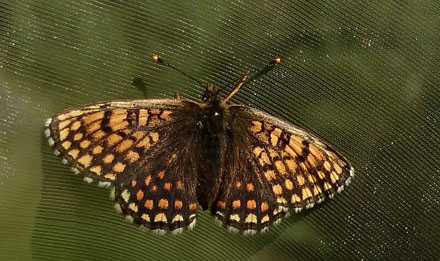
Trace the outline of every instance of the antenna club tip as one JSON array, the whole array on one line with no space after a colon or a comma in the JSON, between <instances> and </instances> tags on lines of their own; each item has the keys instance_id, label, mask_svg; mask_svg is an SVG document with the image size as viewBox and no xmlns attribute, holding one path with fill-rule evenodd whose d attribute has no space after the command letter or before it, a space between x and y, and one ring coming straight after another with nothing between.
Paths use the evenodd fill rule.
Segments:
<instances>
[{"instance_id":1,"label":"antenna club tip","mask_svg":"<svg viewBox=\"0 0 440 261\"><path fill-rule=\"evenodd\" d=\"M281 63L281 58L279 57L277 57L273 59L270 63L270 65L275 65Z\"/></svg>"},{"instance_id":2,"label":"antenna club tip","mask_svg":"<svg viewBox=\"0 0 440 261\"><path fill-rule=\"evenodd\" d=\"M152 58L152 60L156 62L161 63L162 61L160 57L156 55L153 55Z\"/></svg>"}]
</instances>

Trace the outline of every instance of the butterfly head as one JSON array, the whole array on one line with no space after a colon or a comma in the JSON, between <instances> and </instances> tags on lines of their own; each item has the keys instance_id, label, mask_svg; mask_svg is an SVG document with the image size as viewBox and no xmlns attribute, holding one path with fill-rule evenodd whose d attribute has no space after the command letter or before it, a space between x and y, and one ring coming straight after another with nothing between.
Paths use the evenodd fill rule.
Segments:
<instances>
[{"instance_id":1,"label":"butterfly head","mask_svg":"<svg viewBox=\"0 0 440 261\"><path fill-rule=\"evenodd\" d=\"M219 101L218 96L219 92L219 88L215 85L208 85L207 87L206 85L205 91L202 97L202 100L200 100L204 103L215 103Z\"/></svg>"}]
</instances>

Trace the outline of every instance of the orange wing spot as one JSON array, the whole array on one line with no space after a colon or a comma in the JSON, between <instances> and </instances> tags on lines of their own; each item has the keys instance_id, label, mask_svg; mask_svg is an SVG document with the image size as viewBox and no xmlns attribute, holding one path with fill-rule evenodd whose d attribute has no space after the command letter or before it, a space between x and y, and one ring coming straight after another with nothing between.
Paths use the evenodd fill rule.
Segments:
<instances>
[{"instance_id":1,"label":"orange wing spot","mask_svg":"<svg viewBox=\"0 0 440 261\"><path fill-rule=\"evenodd\" d=\"M123 139L120 135L113 133L109 135L106 140L107 140L107 146L110 147L111 147L119 142Z\"/></svg>"},{"instance_id":2,"label":"orange wing spot","mask_svg":"<svg viewBox=\"0 0 440 261\"><path fill-rule=\"evenodd\" d=\"M103 161L104 163L109 164L114 160L114 155L112 154L108 154L104 156Z\"/></svg>"},{"instance_id":3,"label":"orange wing spot","mask_svg":"<svg viewBox=\"0 0 440 261\"><path fill-rule=\"evenodd\" d=\"M67 154L71 156L73 159L76 159L79 153L79 150L77 149L73 149L71 150L67 153Z\"/></svg>"},{"instance_id":4,"label":"orange wing spot","mask_svg":"<svg viewBox=\"0 0 440 261\"><path fill-rule=\"evenodd\" d=\"M318 177L323 180L324 178L325 180L325 175L322 171L318 171Z\"/></svg>"},{"instance_id":5,"label":"orange wing spot","mask_svg":"<svg viewBox=\"0 0 440 261\"><path fill-rule=\"evenodd\" d=\"M83 155L80 159L79 157L78 162L80 163L86 168L88 167L93 159L93 156L89 154L85 154L87 155Z\"/></svg>"},{"instance_id":6,"label":"orange wing spot","mask_svg":"<svg viewBox=\"0 0 440 261\"><path fill-rule=\"evenodd\" d=\"M252 223L257 224L257 216L254 214L250 214L246 217L245 222L248 223Z\"/></svg>"},{"instance_id":7,"label":"orange wing spot","mask_svg":"<svg viewBox=\"0 0 440 261\"><path fill-rule=\"evenodd\" d=\"M292 204L297 203L298 203L302 200L300 198L297 194L293 194L291 198L291 202Z\"/></svg>"},{"instance_id":8,"label":"orange wing spot","mask_svg":"<svg viewBox=\"0 0 440 261\"><path fill-rule=\"evenodd\" d=\"M102 119L104 116L105 111L104 113L104 111L100 111L85 117L84 118L83 120L85 125L87 125L92 122Z\"/></svg>"},{"instance_id":9,"label":"orange wing spot","mask_svg":"<svg viewBox=\"0 0 440 261\"><path fill-rule=\"evenodd\" d=\"M262 201L261 206L260 208L262 212L264 212L268 210L269 208L269 206L267 202L263 202Z\"/></svg>"},{"instance_id":10,"label":"orange wing spot","mask_svg":"<svg viewBox=\"0 0 440 261\"><path fill-rule=\"evenodd\" d=\"M333 171L333 173L332 171L330 175L331 181L334 185L335 184L339 178L340 177L336 174L337 173Z\"/></svg>"},{"instance_id":11,"label":"orange wing spot","mask_svg":"<svg viewBox=\"0 0 440 261\"><path fill-rule=\"evenodd\" d=\"M138 141L144 137L145 137L146 133L147 132L141 131L137 131L133 133L132 136L136 138L136 141Z\"/></svg>"},{"instance_id":12,"label":"orange wing spot","mask_svg":"<svg viewBox=\"0 0 440 261\"><path fill-rule=\"evenodd\" d=\"M73 138L75 140L73 141L77 141L80 140L83 136L83 134L81 133L76 133Z\"/></svg>"},{"instance_id":13,"label":"orange wing spot","mask_svg":"<svg viewBox=\"0 0 440 261\"><path fill-rule=\"evenodd\" d=\"M261 222L262 224L269 221L269 217L270 216L266 215L261 219Z\"/></svg>"},{"instance_id":14,"label":"orange wing spot","mask_svg":"<svg viewBox=\"0 0 440 261\"><path fill-rule=\"evenodd\" d=\"M144 204L145 208L151 210L152 210L154 205L153 200L146 200Z\"/></svg>"},{"instance_id":15,"label":"orange wing spot","mask_svg":"<svg viewBox=\"0 0 440 261\"><path fill-rule=\"evenodd\" d=\"M163 178L165 174L165 170L160 171L157 175L157 176L159 179L163 179Z\"/></svg>"},{"instance_id":16,"label":"orange wing spot","mask_svg":"<svg viewBox=\"0 0 440 261\"><path fill-rule=\"evenodd\" d=\"M103 138L103 137L107 135L106 134L103 130L100 130L96 131L96 132L92 134L92 136L95 140L99 140Z\"/></svg>"},{"instance_id":17,"label":"orange wing spot","mask_svg":"<svg viewBox=\"0 0 440 261\"><path fill-rule=\"evenodd\" d=\"M313 186L313 194L314 196L318 196L321 192L321 189L317 186Z\"/></svg>"},{"instance_id":18,"label":"orange wing spot","mask_svg":"<svg viewBox=\"0 0 440 261\"><path fill-rule=\"evenodd\" d=\"M218 201L217 204L217 208L221 209L225 209L226 205L227 204L223 201Z\"/></svg>"},{"instance_id":19,"label":"orange wing spot","mask_svg":"<svg viewBox=\"0 0 440 261\"><path fill-rule=\"evenodd\" d=\"M90 140L84 140L80 143L80 147L84 149L90 146L91 142Z\"/></svg>"},{"instance_id":20,"label":"orange wing spot","mask_svg":"<svg viewBox=\"0 0 440 261\"><path fill-rule=\"evenodd\" d=\"M164 189L168 191L171 189L171 183L170 182L166 182L164 185Z\"/></svg>"},{"instance_id":21,"label":"orange wing spot","mask_svg":"<svg viewBox=\"0 0 440 261\"><path fill-rule=\"evenodd\" d=\"M292 157L295 158L297 154L294 151L289 145L286 145L284 149L284 151Z\"/></svg>"},{"instance_id":22,"label":"orange wing spot","mask_svg":"<svg viewBox=\"0 0 440 261\"><path fill-rule=\"evenodd\" d=\"M324 183L324 188L326 191L331 189L333 187L327 182Z\"/></svg>"},{"instance_id":23,"label":"orange wing spot","mask_svg":"<svg viewBox=\"0 0 440 261\"><path fill-rule=\"evenodd\" d=\"M278 128L275 128L270 134L271 143L274 148L277 144L280 136L281 136L282 132L282 130Z\"/></svg>"},{"instance_id":24,"label":"orange wing spot","mask_svg":"<svg viewBox=\"0 0 440 261\"><path fill-rule=\"evenodd\" d=\"M294 136L292 135L289 142L289 146L295 151L297 155L302 155L302 153L303 148L302 141L304 140L297 136Z\"/></svg>"},{"instance_id":25,"label":"orange wing spot","mask_svg":"<svg viewBox=\"0 0 440 261\"><path fill-rule=\"evenodd\" d=\"M139 154L136 152L131 150L131 151L128 152L126 156L126 160L127 160L131 163L135 162L136 161L140 158Z\"/></svg>"},{"instance_id":26,"label":"orange wing spot","mask_svg":"<svg viewBox=\"0 0 440 261\"><path fill-rule=\"evenodd\" d=\"M150 217L148 214L142 214L141 218L147 222L151 222Z\"/></svg>"},{"instance_id":27,"label":"orange wing spot","mask_svg":"<svg viewBox=\"0 0 440 261\"><path fill-rule=\"evenodd\" d=\"M128 121L122 121L115 124L111 125L110 124L110 128L112 129L112 131L122 130L120 129L125 129L129 125Z\"/></svg>"},{"instance_id":28,"label":"orange wing spot","mask_svg":"<svg viewBox=\"0 0 440 261\"><path fill-rule=\"evenodd\" d=\"M111 116L109 118L109 125L112 125L126 119L127 117L127 110L125 109L114 109Z\"/></svg>"},{"instance_id":29,"label":"orange wing spot","mask_svg":"<svg viewBox=\"0 0 440 261\"><path fill-rule=\"evenodd\" d=\"M329 172L331 171L331 166L329 162L327 161L325 161L323 165L324 165L325 170Z\"/></svg>"},{"instance_id":30,"label":"orange wing spot","mask_svg":"<svg viewBox=\"0 0 440 261\"><path fill-rule=\"evenodd\" d=\"M248 200L247 203L247 208L252 210L256 208L256 201L254 200Z\"/></svg>"},{"instance_id":31,"label":"orange wing spot","mask_svg":"<svg viewBox=\"0 0 440 261\"><path fill-rule=\"evenodd\" d=\"M172 118L170 116L172 113L172 111L168 110L164 110L160 116L160 118L166 121L170 121Z\"/></svg>"},{"instance_id":32,"label":"orange wing spot","mask_svg":"<svg viewBox=\"0 0 440 261\"><path fill-rule=\"evenodd\" d=\"M103 149L104 149L101 145L97 145L97 146L93 148L92 153L93 154L98 154L102 153Z\"/></svg>"},{"instance_id":33,"label":"orange wing spot","mask_svg":"<svg viewBox=\"0 0 440 261\"><path fill-rule=\"evenodd\" d=\"M68 150L70 147L72 143L70 141L66 141L62 143L61 146L66 150Z\"/></svg>"},{"instance_id":34,"label":"orange wing spot","mask_svg":"<svg viewBox=\"0 0 440 261\"><path fill-rule=\"evenodd\" d=\"M192 211L198 210L197 209L197 207L196 203L192 203L189 205L189 209Z\"/></svg>"},{"instance_id":35,"label":"orange wing spot","mask_svg":"<svg viewBox=\"0 0 440 261\"><path fill-rule=\"evenodd\" d=\"M137 182L136 180L132 180L131 182L131 186L134 187L136 186Z\"/></svg>"},{"instance_id":36,"label":"orange wing spot","mask_svg":"<svg viewBox=\"0 0 440 261\"><path fill-rule=\"evenodd\" d=\"M271 180L276 178L276 175L274 171L272 170L266 170L268 171L264 172L264 174L267 180L270 182Z\"/></svg>"},{"instance_id":37,"label":"orange wing spot","mask_svg":"<svg viewBox=\"0 0 440 261\"><path fill-rule=\"evenodd\" d=\"M289 190L292 190L293 189L293 185L292 181L291 181L287 179L286 179L285 183L285 187Z\"/></svg>"},{"instance_id":38,"label":"orange wing spot","mask_svg":"<svg viewBox=\"0 0 440 261\"><path fill-rule=\"evenodd\" d=\"M60 122L58 126L59 130L62 130L63 129L71 123L71 120L67 120Z\"/></svg>"},{"instance_id":39,"label":"orange wing spot","mask_svg":"<svg viewBox=\"0 0 440 261\"><path fill-rule=\"evenodd\" d=\"M126 165L120 162L116 162L118 163L114 164L112 169L116 172L120 172L119 173L123 172L126 166Z\"/></svg>"},{"instance_id":40,"label":"orange wing spot","mask_svg":"<svg viewBox=\"0 0 440 261\"><path fill-rule=\"evenodd\" d=\"M90 168L90 171L93 172L98 175L101 175L102 174L101 170L102 172L102 167L98 165L96 166L94 166Z\"/></svg>"},{"instance_id":41,"label":"orange wing spot","mask_svg":"<svg viewBox=\"0 0 440 261\"><path fill-rule=\"evenodd\" d=\"M104 175L104 177L111 180L115 180L116 179L116 175L113 173L108 173Z\"/></svg>"},{"instance_id":42,"label":"orange wing spot","mask_svg":"<svg viewBox=\"0 0 440 261\"><path fill-rule=\"evenodd\" d=\"M155 185L153 185L151 189L152 192L156 192L157 190L157 186Z\"/></svg>"},{"instance_id":43,"label":"orange wing spot","mask_svg":"<svg viewBox=\"0 0 440 261\"><path fill-rule=\"evenodd\" d=\"M164 213L160 213L156 215L154 219L154 222L161 222L166 223L167 221L166 215Z\"/></svg>"},{"instance_id":44,"label":"orange wing spot","mask_svg":"<svg viewBox=\"0 0 440 261\"><path fill-rule=\"evenodd\" d=\"M284 174L283 175L287 173L286 168L283 162L281 161L277 161L276 160L275 165L280 174Z\"/></svg>"},{"instance_id":45,"label":"orange wing spot","mask_svg":"<svg viewBox=\"0 0 440 261\"><path fill-rule=\"evenodd\" d=\"M70 130L69 128L64 128L66 129L61 130L59 134L59 138L61 142L62 141L67 138L68 134L69 134Z\"/></svg>"},{"instance_id":46,"label":"orange wing spot","mask_svg":"<svg viewBox=\"0 0 440 261\"><path fill-rule=\"evenodd\" d=\"M310 175L308 177L309 182L312 183L312 184L317 182L317 179L314 177L316 176Z\"/></svg>"},{"instance_id":47,"label":"orange wing spot","mask_svg":"<svg viewBox=\"0 0 440 261\"><path fill-rule=\"evenodd\" d=\"M299 174L301 175L299 175L295 178L297 178L298 185L302 186L303 185L305 184L305 180L303 175Z\"/></svg>"},{"instance_id":48,"label":"orange wing spot","mask_svg":"<svg viewBox=\"0 0 440 261\"><path fill-rule=\"evenodd\" d=\"M296 173L297 167L298 167L294 160L290 159L286 159L288 160L285 160L285 162L287 165L288 169L292 172Z\"/></svg>"},{"instance_id":49,"label":"orange wing spot","mask_svg":"<svg viewBox=\"0 0 440 261\"><path fill-rule=\"evenodd\" d=\"M137 211L138 213L138 206L134 203L130 203L129 205L129 209L136 213Z\"/></svg>"},{"instance_id":50,"label":"orange wing spot","mask_svg":"<svg viewBox=\"0 0 440 261\"><path fill-rule=\"evenodd\" d=\"M265 132L259 132L261 133L257 133L256 136L261 140L266 143L269 143L269 137L267 133Z\"/></svg>"},{"instance_id":51,"label":"orange wing spot","mask_svg":"<svg viewBox=\"0 0 440 261\"><path fill-rule=\"evenodd\" d=\"M144 195L143 191L142 191L140 188L136 194L136 199L139 201L143 199Z\"/></svg>"},{"instance_id":52,"label":"orange wing spot","mask_svg":"<svg viewBox=\"0 0 440 261\"><path fill-rule=\"evenodd\" d=\"M311 166L316 167L317 167L317 163L314 156L311 154L310 154L307 156L307 160Z\"/></svg>"},{"instance_id":53,"label":"orange wing spot","mask_svg":"<svg viewBox=\"0 0 440 261\"><path fill-rule=\"evenodd\" d=\"M236 188L239 189L240 189L242 185L240 181L237 181L235 185Z\"/></svg>"},{"instance_id":54,"label":"orange wing spot","mask_svg":"<svg viewBox=\"0 0 440 261\"><path fill-rule=\"evenodd\" d=\"M334 163L333 166L334 169L336 170L337 174L341 174L342 173L342 169L341 168L338 164Z\"/></svg>"},{"instance_id":55,"label":"orange wing spot","mask_svg":"<svg viewBox=\"0 0 440 261\"><path fill-rule=\"evenodd\" d=\"M321 151L314 145L313 144L309 144L309 149L311 153L315 156L318 161L324 160L323 159L323 155Z\"/></svg>"},{"instance_id":56,"label":"orange wing spot","mask_svg":"<svg viewBox=\"0 0 440 261\"><path fill-rule=\"evenodd\" d=\"M254 191L254 185L252 183L248 183L246 186L247 191L250 192Z\"/></svg>"},{"instance_id":57,"label":"orange wing spot","mask_svg":"<svg viewBox=\"0 0 440 261\"><path fill-rule=\"evenodd\" d=\"M168 200L166 199L160 199L158 205L159 208L163 209L167 209L168 207Z\"/></svg>"},{"instance_id":58,"label":"orange wing spot","mask_svg":"<svg viewBox=\"0 0 440 261\"><path fill-rule=\"evenodd\" d=\"M101 127L101 123L102 121L100 120L98 121L97 121L93 123L88 126L86 131L88 132L86 133L90 133L89 134L94 132L95 131L99 130Z\"/></svg>"},{"instance_id":59,"label":"orange wing spot","mask_svg":"<svg viewBox=\"0 0 440 261\"><path fill-rule=\"evenodd\" d=\"M156 115L158 115L160 113L160 109L154 108L156 109L152 109L150 110L151 114Z\"/></svg>"},{"instance_id":60,"label":"orange wing spot","mask_svg":"<svg viewBox=\"0 0 440 261\"><path fill-rule=\"evenodd\" d=\"M272 190L273 188L273 192L277 195L281 195L282 193L282 188L281 186L277 184L278 185L273 185Z\"/></svg>"},{"instance_id":61,"label":"orange wing spot","mask_svg":"<svg viewBox=\"0 0 440 261\"><path fill-rule=\"evenodd\" d=\"M183 202L179 200L175 200L174 205L176 209L181 209L183 205Z\"/></svg>"},{"instance_id":62,"label":"orange wing spot","mask_svg":"<svg viewBox=\"0 0 440 261\"><path fill-rule=\"evenodd\" d=\"M260 158L260 163L263 167L266 164L271 165L272 165L272 164L266 152L262 152Z\"/></svg>"},{"instance_id":63,"label":"orange wing spot","mask_svg":"<svg viewBox=\"0 0 440 261\"><path fill-rule=\"evenodd\" d=\"M232 203L232 207L235 209L240 208L241 204L241 201L239 200L234 200Z\"/></svg>"},{"instance_id":64,"label":"orange wing spot","mask_svg":"<svg viewBox=\"0 0 440 261\"><path fill-rule=\"evenodd\" d=\"M78 130L80 128L81 124L81 123L80 121L76 121L71 125L70 129L74 131Z\"/></svg>"},{"instance_id":65,"label":"orange wing spot","mask_svg":"<svg viewBox=\"0 0 440 261\"><path fill-rule=\"evenodd\" d=\"M151 175L148 175L145 179L145 185L148 186L149 186L150 183L152 178Z\"/></svg>"},{"instance_id":66,"label":"orange wing spot","mask_svg":"<svg viewBox=\"0 0 440 261\"><path fill-rule=\"evenodd\" d=\"M147 136L138 143L137 142L136 147L145 147L143 148L148 149L150 146L150 138L151 137Z\"/></svg>"},{"instance_id":67,"label":"orange wing spot","mask_svg":"<svg viewBox=\"0 0 440 261\"><path fill-rule=\"evenodd\" d=\"M180 181L178 181L176 185L176 188L180 190L183 188L183 183Z\"/></svg>"},{"instance_id":68,"label":"orange wing spot","mask_svg":"<svg viewBox=\"0 0 440 261\"><path fill-rule=\"evenodd\" d=\"M68 118L75 117L81 115L90 111L91 110L78 111L80 110L74 110L76 111L71 111L67 113L59 115L57 118L58 120L62 121Z\"/></svg>"},{"instance_id":69,"label":"orange wing spot","mask_svg":"<svg viewBox=\"0 0 440 261\"><path fill-rule=\"evenodd\" d=\"M306 187L302 189L302 196L303 200L305 200L312 197L312 194L309 188L307 187Z\"/></svg>"},{"instance_id":70,"label":"orange wing spot","mask_svg":"<svg viewBox=\"0 0 440 261\"><path fill-rule=\"evenodd\" d=\"M146 125L148 121L149 115L148 110L144 109L140 109L139 112L139 126L146 126Z\"/></svg>"},{"instance_id":71,"label":"orange wing spot","mask_svg":"<svg viewBox=\"0 0 440 261\"><path fill-rule=\"evenodd\" d=\"M159 137L159 133L155 132L151 132L150 135L150 136L152 139L154 143L158 141Z\"/></svg>"},{"instance_id":72,"label":"orange wing spot","mask_svg":"<svg viewBox=\"0 0 440 261\"><path fill-rule=\"evenodd\" d=\"M262 147L258 147L258 146L254 148L253 151L253 152L256 157L260 157L260 153L264 150Z\"/></svg>"},{"instance_id":73,"label":"orange wing spot","mask_svg":"<svg viewBox=\"0 0 440 261\"><path fill-rule=\"evenodd\" d=\"M262 129L262 123L259 121L252 121L252 126L250 128L251 131L255 133L257 133L261 131Z\"/></svg>"},{"instance_id":74,"label":"orange wing spot","mask_svg":"<svg viewBox=\"0 0 440 261\"><path fill-rule=\"evenodd\" d=\"M123 152L130 148L133 144L134 142L130 139L126 139L124 140L120 143L116 149L117 152Z\"/></svg>"}]
</instances>

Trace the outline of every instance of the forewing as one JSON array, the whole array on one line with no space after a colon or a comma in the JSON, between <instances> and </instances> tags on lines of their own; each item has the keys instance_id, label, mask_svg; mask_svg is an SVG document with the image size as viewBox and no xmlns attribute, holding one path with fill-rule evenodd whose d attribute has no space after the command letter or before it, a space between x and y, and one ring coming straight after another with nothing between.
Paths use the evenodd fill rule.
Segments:
<instances>
[{"instance_id":1,"label":"forewing","mask_svg":"<svg viewBox=\"0 0 440 261\"><path fill-rule=\"evenodd\" d=\"M232 160L224 161L224 170L231 169L229 172L225 172L218 200L213 206L213 210L222 222L239 230L250 231L261 230L283 216L291 209L297 212L304 208L309 208L329 197L333 197L335 193L342 191L345 185L349 184L355 172L348 161L328 145L313 135L291 124L276 118L258 110L243 106L234 105L229 108L230 116L229 126L232 132L230 150L236 153L226 153L226 155L235 155ZM238 183L244 183L241 188ZM255 190L248 190L251 186Z\"/></svg>"},{"instance_id":2,"label":"forewing","mask_svg":"<svg viewBox=\"0 0 440 261\"><path fill-rule=\"evenodd\" d=\"M118 101L95 104L65 111L60 113L46 122L47 128L45 133L49 140L49 144L55 148L55 153L62 157L64 163L69 164L74 172L84 174L87 181L95 180L107 184L123 179L128 175L135 172L151 156L159 141L166 140L172 127L178 125L181 119L175 115L183 106L181 100L167 99L160 99L156 100L144 100Z\"/></svg>"}]
</instances>

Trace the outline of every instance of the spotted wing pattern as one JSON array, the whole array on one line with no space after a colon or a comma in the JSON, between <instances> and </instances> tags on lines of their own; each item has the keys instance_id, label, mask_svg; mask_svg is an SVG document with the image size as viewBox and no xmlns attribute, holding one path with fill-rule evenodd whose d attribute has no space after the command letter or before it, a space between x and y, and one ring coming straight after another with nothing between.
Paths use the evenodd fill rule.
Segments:
<instances>
[{"instance_id":1,"label":"spotted wing pattern","mask_svg":"<svg viewBox=\"0 0 440 261\"><path fill-rule=\"evenodd\" d=\"M224 176L217 201L213 204L212 211L223 223L231 228L252 233L264 229L287 214L290 208L297 212L305 208L312 208L316 203L320 203L327 197L331 198L349 184L355 172L347 160L326 144L316 137L301 129L258 110L237 105L229 108L231 117L232 135L232 141L223 166Z\"/></svg>"},{"instance_id":2,"label":"spotted wing pattern","mask_svg":"<svg viewBox=\"0 0 440 261\"><path fill-rule=\"evenodd\" d=\"M132 221L159 233L170 231L174 233L180 233L185 227L192 228L195 223L197 211L195 188L194 184L188 181L195 180L191 167L191 163L184 148L174 142L174 146L165 145L155 152L155 156L154 163L144 164L140 172L143 175L134 175L130 178L116 184L115 193L118 208Z\"/></svg>"},{"instance_id":3,"label":"spotted wing pattern","mask_svg":"<svg viewBox=\"0 0 440 261\"><path fill-rule=\"evenodd\" d=\"M148 228L158 231L178 231L187 226L194 224L197 208L190 164L182 158L182 154L177 153L185 150L185 142L179 142L176 138L183 120L180 114L184 105L180 100L168 99L155 100L116 101L91 105L65 111L48 120L46 124L47 128L45 133L49 140L49 144L55 148L55 153L63 158L63 162L70 165L75 173L83 173L87 182L97 181L102 186L116 185L114 194L117 207L131 220Z\"/></svg>"},{"instance_id":4,"label":"spotted wing pattern","mask_svg":"<svg viewBox=\"0 0 440 261\"><path fill-rule=\"evenodd\" d=\"M145 160L145 156L151 154L157 142L167 136L167 132L173 119L173 111L182 106L174 100L140 100L138 101L119 101L91 105L65 111L48 120L46 134L49 138L49 142L55 149L55 153L61 155L64 163L69 164L74 172L84 174L86 180L91 181L95 180L109 184L123 178L129 173L135 172L140 164Z\"/></svg>"}]
</instances>

